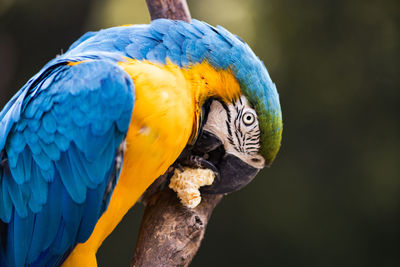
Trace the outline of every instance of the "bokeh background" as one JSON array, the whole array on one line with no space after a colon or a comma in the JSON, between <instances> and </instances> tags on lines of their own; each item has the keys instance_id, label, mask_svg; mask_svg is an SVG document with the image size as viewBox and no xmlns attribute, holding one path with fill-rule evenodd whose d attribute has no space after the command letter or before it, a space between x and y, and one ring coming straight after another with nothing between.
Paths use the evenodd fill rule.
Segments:
<instances>
[{"instance_id":1,"label":"bokeh background","mask_svg":"<svg viewBox=\"0 0 400 267\"><path fill-rule=\"evenodd\" d=\"M400 45L399 16L399 0L306 0L302 1L280 0L188 0L192 15L213 25L219 24L242 37L265 63L280 93L284 119L284 128L282 148L275 163L246 188L225 198L215 210L202 246L191 266L400 266L400 151L399 137ZM131 23L146 23L150 21L144 0L0 0L0 107L4 105L16 91L50 59L68 49L69 45L86 31ZM99 266L128 266L134 248L143 208L137 204L98 252Z\"/></svg>"}]
</instances>

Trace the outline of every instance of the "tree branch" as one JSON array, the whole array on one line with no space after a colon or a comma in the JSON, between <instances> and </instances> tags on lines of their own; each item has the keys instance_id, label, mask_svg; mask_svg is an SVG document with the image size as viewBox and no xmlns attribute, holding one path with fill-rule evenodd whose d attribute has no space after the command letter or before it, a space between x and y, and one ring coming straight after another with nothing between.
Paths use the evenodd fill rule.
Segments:
<instances>
[{"instance_id":1,"label":"tree branch","mask_svg":"<svg viewBox=\"0 0 400 267\"><path fill-rule=\"evenodd\" d=\"M146 1L152 21L159 18L166 18L176 20L181 20L189 22L191 21L191 16L187 5L186 0L146 0Z\"/></svg>"},{"instance_id":2,"label":"tree branch","mask_svg":"<svg viewBox=\"0 0 400 267\"><path fill-rule=\"evenodd\" d=\"M214 208L223 197L220 195L210 195L202 199L201 204L193 209L189 209L180 204L176 196L176 193L167 188L162 191L152 195L147 204L144 215L136 247L134 258L131 263L131 267L148 266L188 266L197 252L204 235L208 221Z\"/></svg>"},{"instance_id":3,"label":"tree branch","mask_svg":"<svg viewBox=\"0 0 400 267\"><path fill-rule=\"evenodd\" d=\"M203 239L207 224L213 210L222 198L222 195L202 195L202 200L199 206L193 209L186 208L180 204L175 193L166 187L160 192L159 189L165 182L167 177L173 170L171 167L166 173L154 182L142 197L142 201L145 205L145 209L135 250L134 257L131 262L131 267L164 266L162 267L188 266L197 252ZM166 18L190 22L191 18L190 13L185 0L146 0L152 20L159 18Z\"/></svg>"}]
</instances>

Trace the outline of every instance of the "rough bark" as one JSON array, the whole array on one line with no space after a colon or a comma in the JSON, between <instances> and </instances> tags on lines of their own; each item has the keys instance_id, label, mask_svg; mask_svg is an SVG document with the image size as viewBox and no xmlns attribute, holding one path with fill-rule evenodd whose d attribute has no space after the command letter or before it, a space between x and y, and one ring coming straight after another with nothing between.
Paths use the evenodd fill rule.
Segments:
<instances>
[{"instance_id":1,"label":"rough bark","mask_svg":"<svg viewBox=\"0 0 400 267\"><path fill-rule=\"evenodd\" d=\"M152 20L160 18L165 18L177 20L182 20L190 22L191 18L189 10L187 5L186 0L146 0L146 1L150 14Z\"/></svg>"},{"instance_id":2,"label":"rough bark","mask_svg":"<svg viewBox=\"0 0 400 267\"><path fill-rule=\"evenodd\" d=\"M197 252L203 239L207 224L214 208L222 198L222 195L203 195L201 204L192 210L181 205L175 193L166 187L162 191L159 190L165 182L167 175L174 170L170 168L167 173L155 181L142 197L142 202L145 206L145 209L135 250L134 257L131 262L131 266L139 267L158 266L170 267L177 266L188 266ZM184 20L190 22L191 17L185 0L146 0L152 20L159 18L166 18L180 20Z\"/></svg>"},{"instance_id":3,"label":"rough bark","mask_svg":"<svg viewBox=\"0 0 400 267\"><path fill-rule=\"evenodd\" d=\"M150 266L188 266L197 252L204 235L208 221L214 208L223 197L220 195L210 195L204 198L199 206L193 209L186 208L180 204L175 193L166 187L164 190L152 195L148 200L143 218L137 243L134 258L131 263L131 266L139 267Z\"/></svg>"}]
</instances>

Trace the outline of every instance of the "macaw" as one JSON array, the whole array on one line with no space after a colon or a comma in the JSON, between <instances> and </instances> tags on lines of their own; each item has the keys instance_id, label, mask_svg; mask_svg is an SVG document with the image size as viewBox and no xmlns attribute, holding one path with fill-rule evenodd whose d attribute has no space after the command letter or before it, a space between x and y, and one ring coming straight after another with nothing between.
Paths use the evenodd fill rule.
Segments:
<instances>
[{"instance_id":1,"label":"macaw","mask_svg":"<svg viewBox=\"0 0 400 267\"><path fill-rule=\"evenodd\" d=\"M204 193L228 193L239 189L251 181L260 169L271 164L280 148L282 129L282 118L278 93L263 63L242 40L222 27L213 27L201 21L188 22L159 19L148 25L128 25L87 33L70 46L68 51L49 62L17 92L0 113L0 267L41 266L97 266L96 252L102 243L149 186L173 164L194 164L211 167L216 175L215 183L202 189Z\"/></svg>"}]
</instances>

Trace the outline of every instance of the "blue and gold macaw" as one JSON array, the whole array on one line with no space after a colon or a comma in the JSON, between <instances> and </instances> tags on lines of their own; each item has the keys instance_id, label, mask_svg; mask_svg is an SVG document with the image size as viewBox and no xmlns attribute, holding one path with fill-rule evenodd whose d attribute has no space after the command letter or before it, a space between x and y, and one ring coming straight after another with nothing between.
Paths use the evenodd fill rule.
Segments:
<instances>
[{"instance_id":1,"label":"blue and gold macaw","mask_svg":"<svg viewBox=\"0 0 400 267\"><path fill-rule=\"evenodd\" d=\"M13 97L0 113L0 266L97 266L96 251L150 184L176 162L184 164L191 160L211 167L216 173L215 183L203 189L204 193L225 193L237 190L252 180L259 170L273 161L279 149L282 130L282 120L278 94L264 65L244 42L221 27L214 27L196 20L191 23L159 19L148 25L122 26L85 34L71 46L66 53L52 60Z\"/></svg>"}]
</instances>

